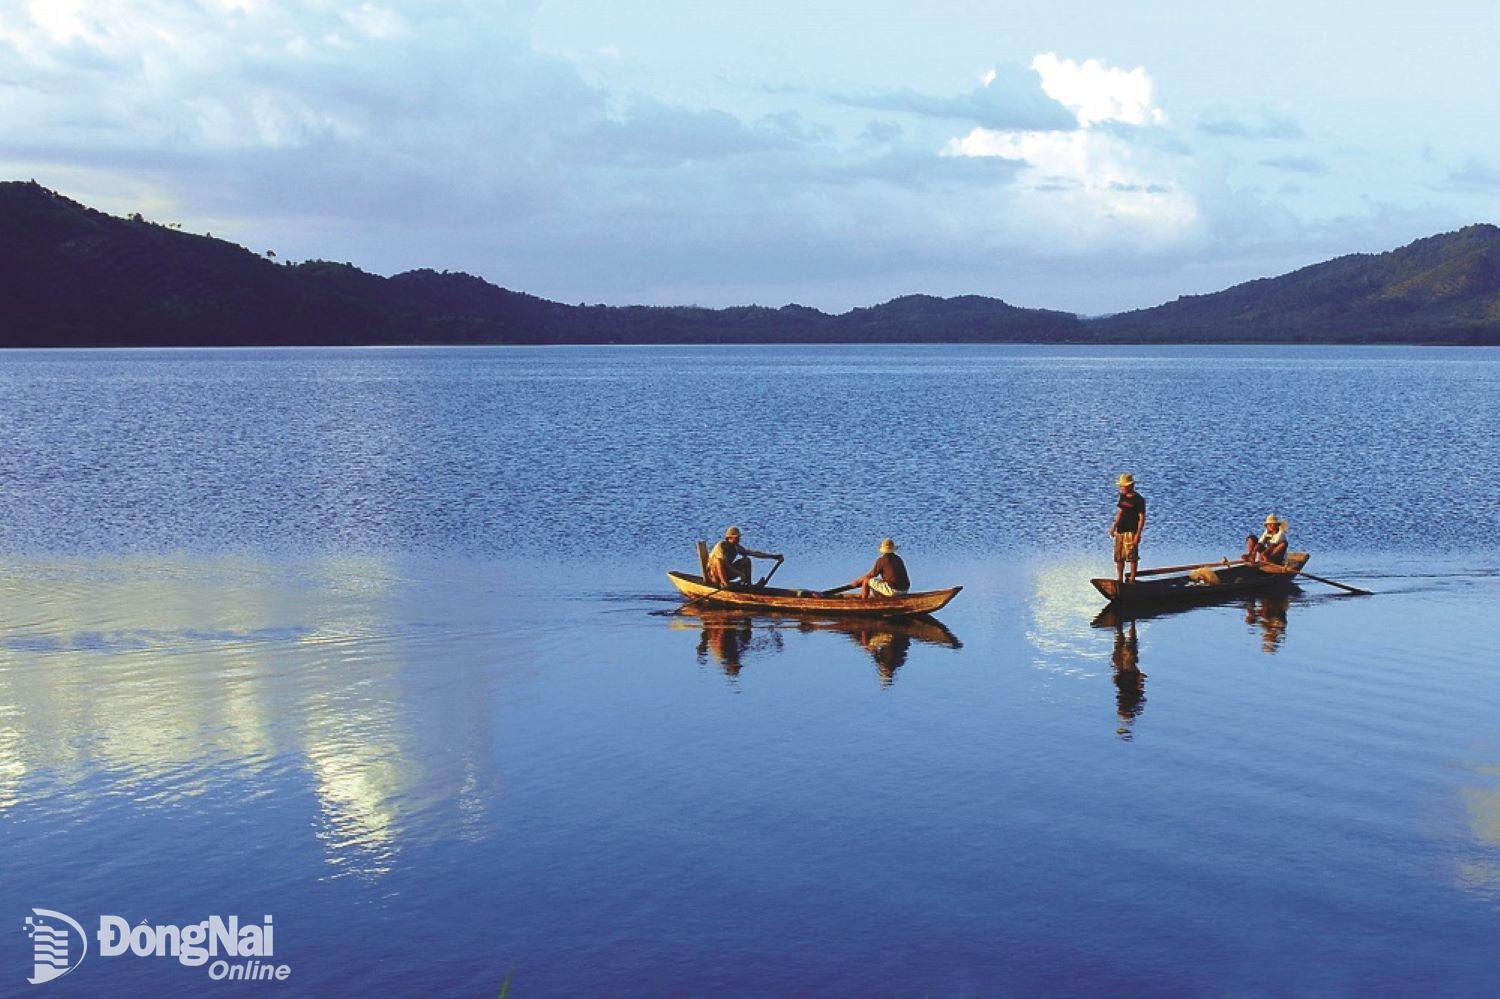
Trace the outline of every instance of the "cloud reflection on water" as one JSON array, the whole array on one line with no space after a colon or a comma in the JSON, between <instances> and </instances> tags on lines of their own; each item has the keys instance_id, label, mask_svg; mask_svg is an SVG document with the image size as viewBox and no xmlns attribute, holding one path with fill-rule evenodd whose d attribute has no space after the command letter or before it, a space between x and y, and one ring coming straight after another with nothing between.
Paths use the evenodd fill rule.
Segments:
<instances>
[{"instance_id":1,"label":"cloud reflection on water","mask_svg":"<svg viewBox=\"0 0 1500 999\"><path fill-rule=\"evenodd\" d=\"M113 806L173 808L201 796L255 794L290 784L308 786L317 805L311 824L335 872L375 877L388 871L403 840L461 832L492 805L495 792L481 650L451 636L448 627L412 621L421 599L392 563L376 558L333 557L296 567L225 558L209 561L145 556L105 561L13 562L0 579L0 597L11 625L0 633L0 813L45 799L57 815L100 806L99 783ZM442 664L432 663L435 647L444 651Z\"/></svg>"}]
</instances>

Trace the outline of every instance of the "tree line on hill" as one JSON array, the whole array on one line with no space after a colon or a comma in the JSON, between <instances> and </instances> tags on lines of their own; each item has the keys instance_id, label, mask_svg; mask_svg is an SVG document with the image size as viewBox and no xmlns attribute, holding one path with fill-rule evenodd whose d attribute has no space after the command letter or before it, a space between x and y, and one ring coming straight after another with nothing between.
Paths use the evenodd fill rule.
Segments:
<instances>
[{"instance_id":1,"label":"tree line on hill","mask_svg":"<svg viewBox=\"0 0 1500 999\"><path fill-rule=\"evenodd\" d=\"M0 346L228 346L458 344L1095 342L1182 343L1268 342L1500 344L1500 229L1485 224L1423 239L1389 253L1349 255L1283 275L1132 312L1087 319L1065 312L1017 307L995 298L912 295L835 315L802 306L724 308L567 305L496 286L471 275L420 269L382 278L343 262L280 263L230 242L133 217L121 219L84 206L32 182L0 182Z\"/></svg>"}]
</instances>

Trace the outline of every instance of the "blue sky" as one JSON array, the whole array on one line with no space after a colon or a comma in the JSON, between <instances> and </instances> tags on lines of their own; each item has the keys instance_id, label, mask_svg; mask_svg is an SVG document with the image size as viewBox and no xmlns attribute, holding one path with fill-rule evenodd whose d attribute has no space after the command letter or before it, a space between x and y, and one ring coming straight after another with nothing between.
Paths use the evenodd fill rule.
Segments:
<instances>
[{"instance_id":1,"label":"blue sky","mask_svg":"<svg viewBox=\"0 0 1500 999\"><path fill-rule=\"evenodd\" d=\"M179 223L286 257L342 259L384 274L425 265L474 273L502 285L569 302L806 305L837 311L911 293L995 295L1015 304L1096 313L1145 306L1354 251L1377 251L1500 214L1499 5L992 3L463 2L273 3L260 0L0 0L0 177L36 180L94 206Z\"/></svg>"}]
</instances>

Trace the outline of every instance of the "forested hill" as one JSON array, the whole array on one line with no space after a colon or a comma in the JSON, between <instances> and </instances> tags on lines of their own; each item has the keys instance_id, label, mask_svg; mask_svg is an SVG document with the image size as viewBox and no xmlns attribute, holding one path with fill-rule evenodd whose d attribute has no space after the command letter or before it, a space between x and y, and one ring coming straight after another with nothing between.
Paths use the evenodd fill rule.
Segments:
<instances>
[{"instance_id":1,"label":"forested hill","mask_svg":"<svg viewBox=\"0 0 1500 999\"><path fill-rule=\"evenodd\" d=\"M1347 255L1273 278L1256 280L1212 294L1183 297L1164 305L1088 322L1096 339L1168 342L1215 342L1236 341L1390 343L1434 343L1500 345L1500 227L1479 223L1454 232L1424 238L1388 253Z\"/></svg>"},{"instance_id":2,"label":"forested hill","mask_svg":"<svg viewBox=\"0 0 1500 999\"><path fill-rule=\"evenodd\" d=\"M0 182L0 346L276 345L819 342L1034 342L1084 338L1080 321L1071 314L1013 307L999 300L973 296L950 299L913 296L835 316L800 306L728 308L572 306L497 287L471 275L418 270L384 278L345 264L324 262L280 263L223 240L189 233L139 218L121 219L88 208L33 183Z\"/></svg>"},{"instance_id":3,"label":"forested hill","mask_svg":"<svg viewBox=\"0 0 1500 999\"><path fill-rule=\"evenodd\" d=\"M1500 229L1480 224L1381 254L1346 256L1294 272L1143 310L1088 321L1057 311L1019 308L993 298L910 296L836 315L796 305L773 308L619 307L567 305L504 289L471 275L418 270L383 278L347 264L312 261L289 265L223 240L135 217L121 219L86 207L31 182L0 182L0 346L313 345L398 344L1038 342L1347 342L1500 344Z\"/></svg>"}]
</instances>

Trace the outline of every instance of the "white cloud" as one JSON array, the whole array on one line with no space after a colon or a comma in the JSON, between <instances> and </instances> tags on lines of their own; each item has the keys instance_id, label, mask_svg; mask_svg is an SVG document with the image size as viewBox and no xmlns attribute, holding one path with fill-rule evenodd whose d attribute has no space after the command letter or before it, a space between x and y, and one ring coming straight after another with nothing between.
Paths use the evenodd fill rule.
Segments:
<instances>
[{"instance_id":1,"label":"white cloud","mask_svg":"<svg viewBox=\"0 0 1500 999\"><path fill-rule=\"evenodd\" d=\"M0 0L0 175L35 179L87 203L122 214L137 211L299 259L316 254L386 272L418 266L466 269L503 284L564 300L735 303L750 289L777 305L795 297L826 308L869 303L902 291L1000 294L1016 302L1100 310L1147 302L1100 291L1096 276L1107 271L1134 297L1133 274L1211 255L1246 233L1292 242L1295 218L1278 224L1272 203L1232 186L1234 164L1191 155L1162 107L1149 72L1041 53L1028 65L1003 62L956 94L928 94L881 75L789 87L788 75L746 82L743 95L629 90L620 79L651 87L651 75L585 77L573 62L534 50L529 0L328 0L296 5L273 0ZM1469 190L1490 189L1490 173L1470 167L1451 178ZM1239 135L1231 124L1189 127L1190 135ZM1233 143L1253 164L1258 137Z\"/></svg>"},{"instance_id":2,"label":"white cloud","mask_svg":"<svg viewBox=\"0 0 1500 999\"><path fill-rule=\"evenodd\" d=\"M1200 216L1194 197L1182 186L1172 157L1147 144L1133 143L1131 134L1108 125L1164 126L1167 115L1154 104L1152 81L1143 66L1127 71L1089 60L1080 63L1049 52L1037 55L1031 64L1046 95L1074 113L1080 128L1069 130L1005 130L980 127L950 141L944 149L945 156L996 157L1025 166L1008 209L1010 225L1024 224L1053 244L1082 249L1101 239L1135 246L1162 247L1192 234Z\"/></svg>"},{"instance_id":3,"label":"white cloud","mask_svg":"<svg viewBox=\"0 0 1500 999\"><path fill-rule=\"evenodd\" d=\"M946 152L954 156L995 157L1026 164L1011 207L1013 220L1024 219L1054 242L1077 250L1102 237L1120 243L1156 247L1173 242L1192 232L1199 215L1193 195L1182 188L1159 153L1134 147L1126 138L1094 129L1065 132L999 132L977 128L950 143Z\"/></svg>"},{"instance_id":4,"label":"white cloud","mask_svg":"<svg viewBox=\"0 0 1500 999\"><path fill-rule=\"evenodd\" d=\"M1048 52L1034 56L1030 67L1041 76L1043 92L1074 112L1081 127L1086 127L1105 122L1119 122L1132 125L1154 125L1166 123L1164 111L1154 105L1154 84L1143 66L1128 70L1107 66L1093 59L1080 62Z\"/></svg>"}]
</instances>

